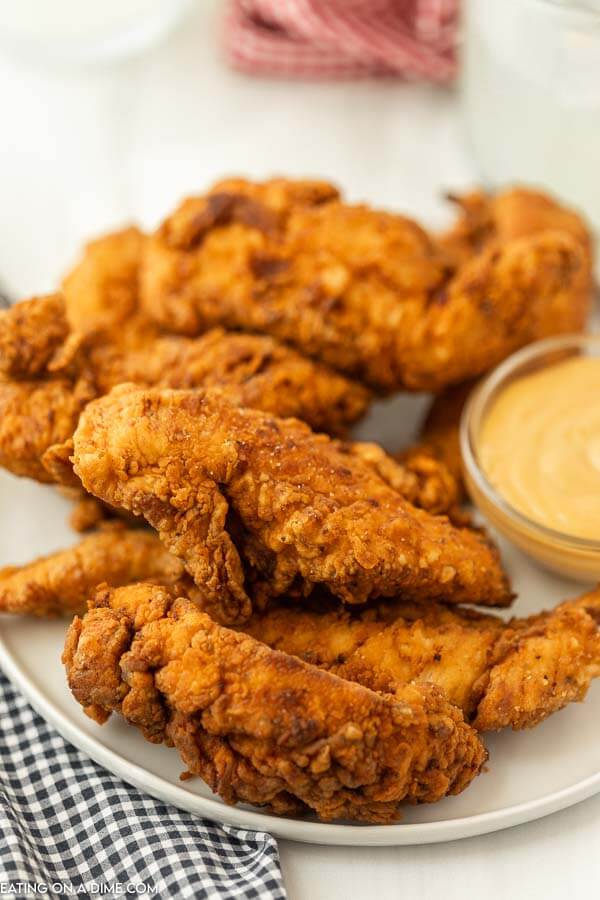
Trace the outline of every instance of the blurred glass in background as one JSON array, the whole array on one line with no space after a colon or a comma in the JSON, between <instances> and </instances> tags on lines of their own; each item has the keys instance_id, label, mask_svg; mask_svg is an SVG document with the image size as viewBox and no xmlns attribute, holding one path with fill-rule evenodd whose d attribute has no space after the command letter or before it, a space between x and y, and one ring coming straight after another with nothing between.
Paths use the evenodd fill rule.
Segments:
<instances>
[{"instance_id":1,"label":"blurred glass in background","mask_svg":"<svg viewBox=\"0 0 600 900\"><path fill-rule=\"evenodd\" d=\"M14 56L55 63L87 63L110 61L136 54L158 43L177 25L191 8L194 0L14 0L3 0L0 4L0 48Z\"/></svg>"},{"instance_id":2,"label":"blurred glass in background","mask_svg":"<svg viewBox=\"0 0 600 900\"><path fill-rule=\"evenodd\" d=\"M600 158L600 0L465 0L464 16L465 26L462 67L462 101L467 137L482 177L492 187L512 182L523 182L549 189L584 212L596 230L600 233L600 178L598 174Z\"/></svg>"}]
</instances>

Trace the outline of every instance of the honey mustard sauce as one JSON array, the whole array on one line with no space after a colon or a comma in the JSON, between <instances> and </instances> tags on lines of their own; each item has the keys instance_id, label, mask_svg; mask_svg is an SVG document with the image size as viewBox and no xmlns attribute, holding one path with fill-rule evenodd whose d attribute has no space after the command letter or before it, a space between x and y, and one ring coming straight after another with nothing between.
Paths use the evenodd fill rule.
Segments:
<instances>
[{"instance_id":1,"label":"honey mustard sauce","mask_svg":"<svg viewBox=\"0 0 600 900\"><path fill-rule=\"evenodd\" d=\"M600 540L600 358L580 356L553 365L543 370L520 377L502 389L492 403L482 423L478 441L480 464L488 479L500 495L514 508L536 522L572 536Z\"/></svg>"}]
</instances>

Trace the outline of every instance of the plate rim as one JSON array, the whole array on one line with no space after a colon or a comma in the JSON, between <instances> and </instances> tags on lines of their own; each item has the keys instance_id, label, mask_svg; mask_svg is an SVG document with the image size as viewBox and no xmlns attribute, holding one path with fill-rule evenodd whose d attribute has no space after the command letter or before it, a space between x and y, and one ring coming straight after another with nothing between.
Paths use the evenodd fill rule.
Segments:
<instances>
[{"instance_id":1,"label":"plate rim","mask_svg":"<svg viewBox=\"0 0 600 900\"><path fill-rule=\"evenodd\" d=\"M111 773L142 792L194 815L208 818L221 824L268 833L278 838L311 844L342 846L403 846L432 844L478 836L533 821L583 801L600 792L600 771L569 786L533 800L484 813L434 822L367 826L309 822L279 817L258 811L229 806L222 801L191 793L123 757L100 740L88 734L72 719L60 710L37 686L15 658L0 629L0 665L7 676L21 691L30 704L63 738Z\"/></svg>"}]
</instances>

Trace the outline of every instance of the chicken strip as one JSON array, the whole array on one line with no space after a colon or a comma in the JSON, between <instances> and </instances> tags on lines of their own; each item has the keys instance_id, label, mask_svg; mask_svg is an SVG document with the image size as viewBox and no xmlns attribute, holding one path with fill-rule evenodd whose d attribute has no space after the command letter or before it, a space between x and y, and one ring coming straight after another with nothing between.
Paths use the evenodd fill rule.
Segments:
<instances>
[{"instance_id":1,"label":"chicken strip","mask_svg":"<svg viewBox=\"0 0 600 900\"><path fill-rule=\"evenodd\" d=\"M164 587L147 583L124 588L102 590L83 620L76 618L69 629L63 657L72 694L95 721L104 722L112 712L119 712L152 742L164 741L178 749L190 773L197 774L228 803L245 802L267 806L276 813L314 812L323 820L341 819L382 824L399 819L402 802L431 802L464 789L480 769L487 755L478 737L438 689L428 685L406 686L393 697L380 695L261 645L250 637L220 627L194 604Z\"/></svg>"},{"instance_id":2,"label":"chicken strip","mask_svg":"<svg viewBox=\"0 0 600 900\"><path fill-rule=\"evenodd\" d=\"M588 265L592 264L593 251L591 235L583 219L577 213L560 205L546 194L518 186L491 196L479 190L462 196L449 194L447 198L457 206L459 217L450 230L438 238L438 243L443 249L450 267L455 270L485 248L548 231L560 231L571 235L584 250Z\"/></svg>"},{"instance_id":3,"label":"chicken strip","mask_svg":"<svg viewBox=\"0 0 600 900\"><path fill-rule=\"evenodd\" d=\"M177 337L150 338L145 344L130 338L127 346L69 331L63 301L55 295L21 303L0 314L0 347L5 353L0 359L0 464L15 474L50 483L55 479L42 460L50 446L67 441L74 431L80 412L88 401L124 381L134 381L144 386L160 385L178 387L219 386L239 402L284 416L293 415L306 420L316 429L341 434L365 413L371 398L366 388L266 337L230 334L216 329L194 340Z\"/></svg>"},{"instance_id":4,"label":"chicken strip","mask_svg":"<svg viewBox=\"0 0 600 900\"><path fill-rule=\"evenodd\" d=\"M316 435L299 420L280 420L261 412L237 407L218 391L139 390L129 384L87 406L74 437L74 469L87 490L104 501L146 518L158 531L167 548L184 560L187 570L213 601L211 613L224 622L241 621L251 613L250 591L258 602L295 590L308 595L316 585L325 585L346 603L362 603L372 597L396 595L401 590L408 597L505 606L513 599L495 550L475 531L454 528L444 517L435 517L413 507L362 459L343 452L326 435ZM251 573L246 580L240 554Z\"/></svg>"},{"instance_id":5,"label":"chicken strip","mask_svg":"<svg viewBox=\"0 0 600 900\"><path fill-rule=\"evenodd\" d=\"M186 579L181 562L166 551L157 536L148 531L116 528L91 535L74 546L38 559L24 566L10 566L0 569L0 612L31 615L45 618L84 612L87 601L96 586L102 583L118 586L145 579L159 578L171 584Z\"/></svg>"},{"instance_id":6,"label":"chicken strip","mask_svg":"<svg viewBox=\"0 0 600 900\"><path fill-rule=\"evenodd\" d=\"M62 459L58 463L58 457L54 455L54 451L59 448L66 448L66 444L53 446L43 457L44 463L59 484L59 492L74 504L69 514L68 521L71 528L78 533L85 533L96 529L111 528L120 524L126 524L135 527L142 524L139 520L125 512L118 510L103 503L85 492L79 482L79 487L66 485L63 479L71 476L75 479L71 464L67 459L68 467L65 469L65 463Z\"/></svg>"},{"instance_id":7,"label":"chicken strip","mask_svg":"<svg viewBox=\"0 0 600 900\"><path fill-rule=\"evenodd\" d=\"M322 602L311 610L283 604L254 615L242 629L264 643L375 690L393 693L397 685L426 682L436 684L478 730L487 731L510 727L516 730L533 726L571 702L583 700L592 679L600 675L600 589L540 614L505 622L494 616L435 604L421 605L396 600L355 613Z\"/></svg>"},{"instance_id":8,"label":"chicken strip","mask_svg":"<svg viewBox=\"0 0 600 900\"><path fill-rule=\"evenodd\" d=\"M464 527L474 527L471 515L459 502L462 492L456 480L447 469L444 463L425 451L416 448L409 453L405 463L390 456L377 444L363 442L339 442L337 446L341 452L360 457L376 471L379 476L413 505L436 515L446 515L456 525ZM72 441L51 447L43 456L43 464L56 481L63 485L63 493L67 493L76 503L70 517L70 523L75 531L84 532L99 526L108 518L119 516L123 521L137 522L136 517L103 503L85 492L81 487L65 487L73 477L74 484L81 484L72 471Z\"/></svg>"},{"instance_id":9,"label":"chicken strip","mask_svg":"<svg viewBox=\"0 0 600 900\"><path fill-rule=\"evenodd\" d=\"M0 464L14 472L41 481L71 484L64 462L49 448L63 444L74 431L81 410L91 399L123 381L173 387L217 386L241 403L283 416L296 416L307 421L313 428L339 434L364 414L370 399L368 390L266 337L227 333L217 328L195 340L175 336L152 339L149 346L124 348L113 343L80 341L68 327L64 304L58 295L18 303L9 313L0 318L0 339L15 350L7 369L35 373L37 377L22 381L12 377L0 382ZM405 465L397 463L374 444L346 444L345 452L361 455L410 502L433 513L447 514L462 522L465 516L457 507L457 486L443 465L416 453ZM94 526L106 516L106 510L86 496L74 513L76 530Z\"/></svg>"},{"instance_id":10,"label":"chicken strip","mask_svg":"<svg viewBox=\"0 0 600 900\"><path fill-rule=\"evenodd\" d=\"M511 353L528 343L551 335L583 330L592 297L589 265L584 251L571 235L561 232L545 231L531 237L520 238L498 246L491 246L462 266L432 301L426 323L426 337L431 346L439 349L439 354L433 361L429 355L420 363L417 355L416 363L421 369L421 388L437 392L447 386L467 380L486 372ZM443 380L436 374L441 368Z\"/></svg>"},{"instance_id":11,"label":"chicken strip","mask_svg":"<svg viewBox=\"0 0 600 900\"><path fill-rule=\"evenodd\" d=\"M72 331L83 336L100 336L112 344L133 349L158 335L158 329L139 309L139 270L145 238L139 229L131 227L101 237L87 244L81 259L70 273L63 279L62 290L65 301L67 320Z\"/></svg>"},{"instance_id":12,"label":"chicken strip","mask_svg":"<svg viewBox=\"0 0 600 900\"><path fill-rule=\"evenodd\" d=\"M463 478L463 464L460 446L460 424L463 408L476 382L469 381L448 388L433 399L420 427L419 436L416 444L395 454L396 461L409 470L417 466L424 458L433 460L435 465L441 468L441 472L447 472L454 491L454 509L460 509L459 505L465 498L466 493Z\"/></svg>"},{"instance_id":13,"label":"chicken strip","mask_svg":"<svg viewBox=\"0 0 600 900\"><path fill-rule=\"evenodd\" d=\"M85 375L77 378L63 377L50 377L43 379L17 381L0 379L0 465L17 476L30 478L43 483L52 483L55 479L42 462L47 449L66 440L73 434L82 411L88 402L97 395L93 381Z\"/></svg>"},{"instance_id":14,"label":"chicken strip","mask_svg":"<svg viewBox=\"0 0 600 900\"><path fill-rule=\"evenodd\" d=\"M403 217L341 202L333 188L329 194L311 191L300 183L277 179L258 184L237 179L219 182L204 196L187 199L147 241L142 256L140 291L142 309L163 328L190 336L216 325L271 334L384 393L403 388L438 392L446 386L479 375L528 342L547 335L583 328L591 294L589 239L582 221L545 197L542 201L555 213L536 217L530 230L498 229L497 237L455 264L451 248L430 238L417 224Z\"/></svg>"},{"instance_id":15,"label":"chicken strip","mask_svg":"<svg viewBox=\"0 0 600 900\"><path fill-rule=\"evenodd\" d=\"M23 301L7 309L0 310L0 378L12 378L29 379L52 368L53 359L69 335L69 328L62 298L58 295L50 295Z\"/></svg>"},{"instance_id":16,"label":"chicken strip","mask_svg":"<svg viewBox=\"0 0 600 900\"><path fill-rule=\"evenodd\" d=\"M69 329L64 304L58 294L17 304L8 313L0 314L0 340L6 344L6 379L0 381L0 464L16 474L75 487L63 462L50 447L64 444L75 429L81 410L91 399L128 380L144 386L157 385L176 388L219 387L241 405L262 409L282 417L295 416L308 422L314 429L340 434L365 413L370 399L368 390L267 337L233 334L215 328L196 340L172 336L153 339L149 346L124 348L113 343L81 343ZM444 465L416 453L405 465L395 461L375 444L344 444L344 452L361 455L410 502L433 513L446 514L461 521L464 516L457 508L458 489ZM76 515L77 530L94 525L106 515L101 507L86 497ZM12 370L38 376L24 380L8 377Z\"/></svg>"},{"instance_id":17,"label":"chicken strip","mask_svg":"<svg viewBox=\"0 0 600 900\"><path fill-rule=\"evenodd\" d=\"M504 727L523 728L535 726L548 715L560 709L570 702L583 701L592 679L600 676L600 593L595 591L574 601L566 601L554 611L517 621L514 636L507 630L495 647L495 663L489 674L484 694L478 705L474 726L481 731L497 730Z\"/></svg>"},{"instance_id":18,"label":"chicken strip","mask_svg":"<svg viewBox=\"0 0 600 900\"><path fill-rule=\"evenodd\" d=\"M438 459L426 446L416 446L393 457L388 454L376 443L354 442L340 445L341 449L354 456L358 456L374 468L383 479L413 505L426 510L435 515L446 515L458 524L465 524L468 520L468 515L460 506L461 492L458 480L442 460Z\"/></svg>"},{"instance_id":19,"label":"chicken strip","mask_svg":"<svg viewBox=\"0 0 600 900\"><path fill-rule=\"evenodd\" d=\"M159 338L139 350L123 353L111 348L101 348L91 357L100 391L104 393L117 384L129 381L145 386L156 386L178 388L219 387L242 404L284 417L293 416L303 419L315 429L339 435L363 416L370 402L370 392L361 385L267 337L228 333L220 329L213 329L197 339L189 339L175 336Z\"/></svg>"}]
</instances>

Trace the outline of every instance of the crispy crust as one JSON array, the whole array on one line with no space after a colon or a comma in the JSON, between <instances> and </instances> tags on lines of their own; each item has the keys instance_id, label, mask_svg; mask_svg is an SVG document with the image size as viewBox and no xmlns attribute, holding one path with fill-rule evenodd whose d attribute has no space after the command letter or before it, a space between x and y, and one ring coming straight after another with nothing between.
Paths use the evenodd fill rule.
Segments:
<instances>
[{"instance_id":1,"label":"crispy crust","mask_svg":"<svg viewBox=\"0 0 600 900\"><path fill-rule=\"evenodd\" d=\"M145 237L139 229L131 227L107 234L87 244L79 261L63 280L62 285L67 320L72 331L78 335L100 337L114 344L132 349L157 335L158 330L139 310L138 273Z\"/></svg>"},{"instance_id":2,"label":"crispy crust","mask_svg":"<svg viewBox=\"0 0 600 900\"><path fill-rule=\"evenodd\" d=\"M254 615L243 630L270 646L299 657L371 689L393 692L398 684L428 682L436 684L480 731L531 728L569 703L583 700L592 679L600 675L600 591L596 591L535 616L504 622L495 616L435 604L419 605L394 600L363 611L353 612L322 604L309 611L287 604Z\"/></svg>"},{"instance_id":3,"label":"crispy crust","mask_svg":"<svg viewBox=\"0 0 600 900\"><path fill-rule=\"evenodd\" d=\"M63 299L55 295L20 303L0 314L0 464L15 474L46 482L72 483L68 471L49 456L43 459L53 445L65 443L73 434L80 413L86 403L124 381L133 381L143 386L186 387L218 386L238 402L283 416L297 415L317 429L341 435L366 412L372 396L365 387L267 337L232 334L216 329L196 339L158 336L139 322L136 312L128 317L122 308L111 328L107 310L98 311L98 331L93 330L93 315L87 335L68 329ZM120 296L115 287L108 292L110 297ZM100 302L92 297L81 301L91 304Z\"/></svg>"},{"instance_id":4,"label":"crispy crust","mask_svg":"<svg viewBox=\"0 0 600 900\"><path fill-rule=\"evenodd\" d=\"M219 392L143 391L124 385L86 408L74 438L75 470L87 490L109 503L145 517L159 532L169 549L183 559L189 572L213 599L212 613L226 623L244 619L251 611L248 589L258 601L296 589L305 595L321 583L347 603L363 603L371 597L395 595L400 589L409 597L505 606L513 599L495 550L480 535L414 508L363 460L343 452L325 435L316 435L297 420L280 420L256 411L236 407ZM246 581L240 556L252 571Z\"/></svg>"},{"instance_id":5,"label":"crispy crust","mask_svg":"<svg viewBox=\"0 0 600 900\"><path fill-rule=\"evenodd\" d=\"M72 693L88 713L99 722L115 710L140 729L147 739L175 744L190 772L200 775L227 803L245 802L266 805L278 813L314 812L323 820L344 819L367 822L397 821L402 802L431 802L464 789L481 767L487 756L475 733L436 688L408 686L394 698L379 695L268 648L250 638L219 626L188 600L176 598L164 588L149 584L102 592L83 620L76 619L69 631L63 656Z\"/></svg>"},{"instance_id":6,"label":"crispy crust","mask_svg":"<svg viewBox=\"0 0 600 900\"><path fill-rule=\"evenodd\" d=\"M50 368L57 350L67 338L69 329L61 296L55 294L23 301L6 310L0 310L0 377L30 379Z\"/></svg>"},{"instance_id":7,"label":"crispy crust","mask_svg":"<svg viewBox=\"0 0 600 900\"><path fill-rule=\"evenodd\" d=\"M433 398L420 427L417 443L395 455L400 463L409 468L417 464L423 457L432 459L449 474L456 492L455 501L457 505L465 498L465 488L463 478L463 466L459 435L461 415L466 401L476 382L468 381L448 388Z\"/></svg>"},{"instance_id":8,"label":"crispy crust","mask_svg":"<svg viewBox=\"0 0 600 900\"><path fill-rule=\"evenodd\" d=\"M295 416L309 423L314 429L340 435L363 416L371 400L370 392L363 386L308 358L268 337L229 333L216 328L193 340L175 336L159 338L137 349L124 352L114 346L100 347L91 356L100 394L121 383L133 382L142 386L156 386L187 389L202 387L219 387L239 403L284 417Z\"/></svg>"},{"instance_id":9,"label":"crispy crust","mask_svg":"<svg viewBox=\"0 0 600 900\"><path fill-rule=\"evenodd\" d=\"M463 195L449 195L448 199L454 203L459 216L451 229L439 238L439 243L447 257L448 264L455 270L470 258L488 247L535 235L545 231L559 231L570 235L582 247L590 267L593 259L593 248L590 232L585 221L575 212L560 205L550 197L540 192L517 186L492 196L479 190Z\"/></svg>"},{"instance_id":10,"label":"crispy crust","mask_svg":"<svg viewBox=\"0 0 600 900\"><path fill-rule=\"evenodd\" d=\"M67 377L51 377L44 379L21 381L0 379L0 465L17 476L26 477L45 483L53 483L55 478L42 462L45 452L53 445L62 443L72 436L82 411L87 403L96 396L94 385L86 375L74 381Z\"/></svg>"},{"instance_id":11,"label":"crispy crust","mask_svg":"<svg viewBox=\"0 0 600 900\"><path fill-rule=\"evenodd\" d=\"M87 601L98 584L105 582L114 586L125 584L142 579L159 578L174 582L184 576L182 563L166 551L156 536L147 531L119 528L91 535L73 547L40 558L24 566L11 566L0 569L0 612L45 617L68 615L85 610Z\"/></svg>"},{"instance_id":12,"label":"crispy crust","mask_svg":"<svg viewBox=\"0 0 600 900\"><path fill-rule=\"evenodd\" d=\"M352 453L361 453L364 459L374 465L380 476L401 493L412 504L435 515L446 515L457 524L466 524L469 520L468 513L460 507L462 493L459 480L442 459L437 457L427 445L418 445L398 453L393 457L385 453L377 444L355 444L351 448Z\"/></svg>"},{"instance_id":13,"label":"crispy crust","mask_svg":"<svg viewBox=\"0 0 600 900\"><path fill-rule=\"evenodd\" d=\"M544 196L523 191L516 201L506 194L489 201L489 227L483 236L471 240L471 228L457 226L460 236L434 241L415 223L403 217L341 202L337 196L316 196L290 181L254 183L240 180L218 184L204 196L185 200L148 240L143 253L140 282L141 305L148 316L168 330L191 335L216 325L272 334L384 393L402 388L433 391L483 373L520 346L545 335L582 329L591 297L590 237L581 219Z\"/></svg>"}]
</instances>

